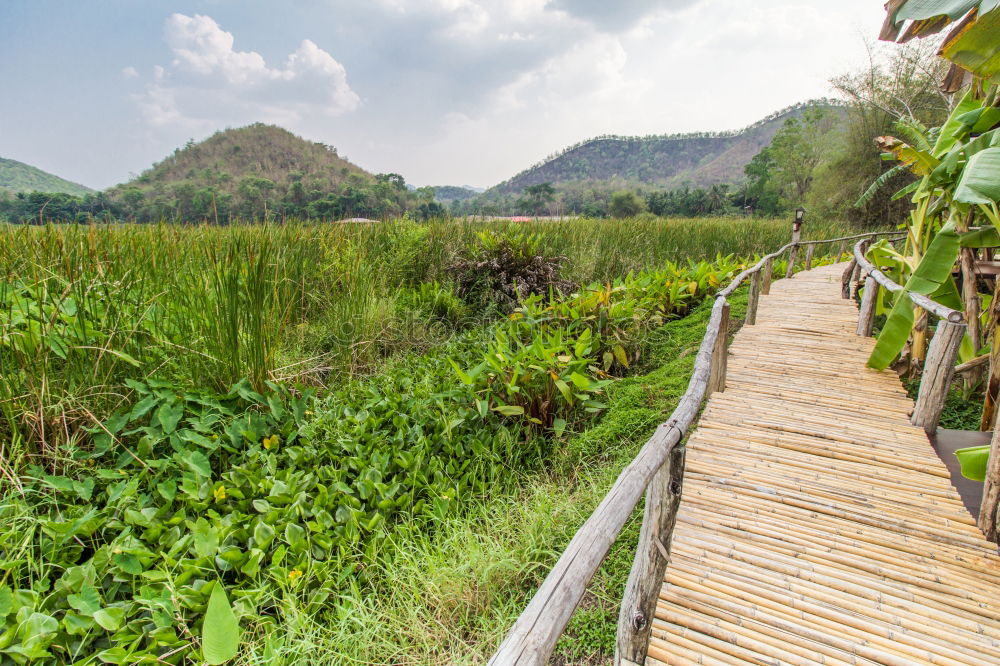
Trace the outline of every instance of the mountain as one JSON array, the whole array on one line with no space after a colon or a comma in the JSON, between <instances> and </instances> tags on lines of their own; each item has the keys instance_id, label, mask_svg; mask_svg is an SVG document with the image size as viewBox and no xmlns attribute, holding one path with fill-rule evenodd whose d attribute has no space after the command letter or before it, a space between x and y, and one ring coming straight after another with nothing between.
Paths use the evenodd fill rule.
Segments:
<instances>
[{"instance_id":1,"label":"mountain","mask_svg":"<svg viewBox=\"0 0 1000 666\"><path fill-rule=\"evenodd\" d=\"M434 186L435 196L435 200L442 203L449 203L453 201L463 201L477 196L484 191L482 188L474 188L470 186Z\"/></svg>"},{"instance_id":2,"label":"mountain","mask_svg":"<svg viewBox=\"0 0 1000 666\"><path fill-rule=\"evenodd\" d=\"M111 199L124 207L127 216L142 220L154 220L162 218L205 219L280 217L316 217L327 219L356 216L379 217L403 213L411 197L401 176L394 174L373 175L340 156L333 146L306 140L280 127L256 123L245 127L219 131L199 143L191 141L134 179L107 191Z\"/></svg>"},{"instance_id":3,"label":"mountain","mask_svg":"<svg viewBox=\"0 0 1000 666\"><path fill-rule=\"evenodd\" d=\"M265 178L278 186L287 185L294 180L305 180L331 189L347 181L353 176L363 181L371 179L372 175L338 155L335 148L319 142L310 142L280 127L256 123L245 127L219 131L199 143L190 142L128 183L112 188L118 190L128 187L154 190L181 183L187 183L199 187L212 187L220 192L235 193L245 178Z\"/></svg>"},{"instance_id":4,"label":"mountain","mask_svg":"<svg viewBox=\"0 0 1000 666\"><path fill-rule=\"evenodd\" d=\"M14 193L35 191L49 193L65 193L80 196L95 192L95 191L77 183L71 182L37 168L12 159L0 158L0 189L5 189Z\"/></svg>"},{"instance_id":5,"label":"mountain","mask_svg":"<svg viewBox=\"0 0 1000 666\"><path fill-rule=\"evenodd\" d=\"M671 188L684 186L705 187L719 183L737 183L743 181L745 165L763 148L770 144L776 132L788 118L798 116L811 106L834 106L834 102L819 100L796 105L774 113L742 130L729 132L658 135L640 137L608 135L596 137L569 147L488 190L486 196L520 194L527 187L547 182L553 183L557 188L561 185L616 182L624 186L644 185Z\"/></svg>"}]
</instances>

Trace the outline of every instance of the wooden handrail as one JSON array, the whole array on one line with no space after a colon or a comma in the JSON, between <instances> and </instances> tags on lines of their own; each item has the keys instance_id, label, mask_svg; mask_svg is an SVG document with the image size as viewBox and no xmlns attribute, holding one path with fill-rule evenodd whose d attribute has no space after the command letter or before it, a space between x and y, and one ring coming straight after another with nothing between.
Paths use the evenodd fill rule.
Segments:
<instances>
[{"instance_id":1,"label":"wooden handrail","mask_svg":"<svg viewBox=\"0 0 1000 666\"><path fill-rule=\"evenodd\" d=\"M871 336L879 290L883 288L893 293L902 292L916 305L940 318L925 359L919 390L911 418L911 424L923 427L930 435L936 431L953 376L956 370L955 363L962 340L967 330L963 312L946 307L921 294L906 289L889 278L865 257L865 241L860 241L854 247L852 264L861 275L865 275L865 287L859 312L858 336ZM851 290L851 283L857 280L844 272L844 290L849 298Z\"/></svg>"},{"instance_id":2,"label":"wooden handrail","mask_svg":"<svg viewBox=\"0 0 1000 666\"><path fill-rule=\"evenodd\" d=\"M489 663L496 666L545 664L581 599L592 577L604 559L650 482L685 434L700 408L711 377L711 361L727 304L725 297L716 298L706 333L696 356L694 370L687 390L668 420L659 426L634 459L621 473L615 483L597 508L575 535Z\"/></svg>"},{"instance_id":3,"label":"wooden handrail","mask_svg":"<svg viewBox=\"0 0 1000 666\"><path fill-rule=\"evenodd\" d=\"M878 284L891 292L905 291L914 304L941 318L954 323L962 323L964 319L964 313L947 307L936 302L924 295L908 290L895 282L879 270L864 256L865 252L862 246L865 241L861 241L854 246L853 256L862 273L866 273L875 279Z\"/></svg>"},{"instance_id":4,"label":"wooden handrail","mask_svg":"<svg viewBox=\"0 0 1000 666\"><path fill-rule=\"evenodd\" d=\"M710 319L697 354L688 388L667 421L661 424L626 468L586 522L581 526L489 662L491 666L541 666L546 663L593 577L643 495L647 492L646 509L642 531L620 611L615 663L627 666L643 662L650 633L658 590L665 572L684 472L683 440L709 392L724 391L728 345L729 298L747 277L752 277L746 324L754 324L759 295L768 291L774 259L791 248L886 235L897 232L873 232L834 239L792 242L761 258L755 265L736 275L727 287L717 292Z\"/></svg>"}]
</instances>

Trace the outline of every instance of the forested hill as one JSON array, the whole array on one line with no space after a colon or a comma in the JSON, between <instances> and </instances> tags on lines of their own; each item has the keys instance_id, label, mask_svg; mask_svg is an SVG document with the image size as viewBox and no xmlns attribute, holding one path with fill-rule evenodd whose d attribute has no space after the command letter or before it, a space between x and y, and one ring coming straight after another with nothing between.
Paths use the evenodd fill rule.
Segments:
<instances>
[{"instance_id":1,"label":"forested hill","mask_svg":"<svg viewBox=\"0 0 1000 666\"><path fill-rule=\"evenodd\" d=\"M64 179L27 164L11 159L0 158L0 191L5 189L14 193L23 192L63 193L81 196L94 191L84 186Z\"/></svg>"},{"instance_id":2,"label":"forested hill","mask_svg":"<svg viewBox=\"0 0 1000 666\"><path fill-rule=\"evenodd\" d=\"M245 127L220 131L201 142L190 142L131 181L110 189L108 195L124 207L127 215L139 219L179 218L186 219L278 216L335 218L349 216L381 216L403 213L411 198L400 176L393 174L373 175L341 157L333 146L306 140L280 127L257 123Z\"/></svg>"},{"instance_id":3,"label":"forested hill","mask_svg":"<svg viewBox=\"0 0 1000 666\"><path fill-rule=\"evenodd\" d=\"M548 182L558 186L562 184L618 181L633 185L652 185L667 188L684 186L705 187L719 183L737 183L743 180L745 165L763 148L767 146L787 118L800 115L810 106L832 106L832 101L820 100L796 105L772 114L742 130L732 132L702 133L632 137L609 135L592 138L570 147L489 190L487 194L519 194L527 187Z\"/></svg>"},{"instance_id":4,"label":"forested hill","mask_svg":"<svg viewBox=\"0 0 1000 666\"><path fill-rule=\"evenodd\" d=\"M130 187L156 190L184 183L199 187L212 187L221 192L235 193L245 178L264 179L277 186L286 185L294 179L304 179L327 190L348 180L352 174L362 179L371 178L370 174L339 156L334 147L305 140L280 127L257 123L244 127L219 131L200 142L189 142L127 184L118 186L114 190Z\"/></svg>"}]
</instances>

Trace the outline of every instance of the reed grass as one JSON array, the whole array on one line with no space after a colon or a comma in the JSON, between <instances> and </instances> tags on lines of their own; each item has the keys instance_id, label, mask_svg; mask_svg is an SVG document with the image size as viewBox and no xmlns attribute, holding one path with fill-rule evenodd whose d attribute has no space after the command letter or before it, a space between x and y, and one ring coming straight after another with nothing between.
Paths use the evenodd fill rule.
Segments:
<instances>
[{"instance_id":1,"label":"reed grass","mask_svg":"<svg viewBox=\"0 0 1000 666\"><path fill-rule=\"evenodd\" d=\"M188 387L224 389L243 377L259 387L269 379L318 385L377 369L384 356L439 342L451 332L434 328L399 307L400 290L437 280L447 288L451 261L473 243L477 230L507 226L507 222L434 221L423 225L405 219L370 225L338 225L309 223L212 225L94 225L0 226L0 437L11 449L7 461L25 453L56 461L67 454L97 423L130 398L129 381L157 377ZM753 255L788 242L788 221L732 218L662 219L645 216L629 220L582 219L521 223L538 236L545 253L565 256L564 277L575 283L607 280L670 260L713 258L717 254ZM831 237L849 231L840 223L808 225L806 237Z\"/></svg>"}]
</instances>

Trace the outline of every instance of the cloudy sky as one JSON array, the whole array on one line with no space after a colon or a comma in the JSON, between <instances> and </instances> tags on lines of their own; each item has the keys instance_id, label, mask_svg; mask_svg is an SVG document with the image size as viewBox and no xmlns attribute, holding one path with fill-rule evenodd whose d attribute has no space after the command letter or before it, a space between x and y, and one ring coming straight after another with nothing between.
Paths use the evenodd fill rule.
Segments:
<instances>
[{"instance_id":1,"label":"cloudy sky","mask_svg":"<svg viewBox=\"0 0 1000 666\"><path fill-rule=\"evenodd\" d=\"M828 77L859 66L866 58L865 40L875 37L883 17L882 0L337 0L0 0L0 156L20 160L97 189L109 186L145 169L190 138L201 139L218 129L259 121L281 125L308 139L335 145L341 154L373 172L398 172L413 184L493 185L566 145L599 133L648 134L739 128L794 102L829 95Z\"/></svg>"}]
</instances>

